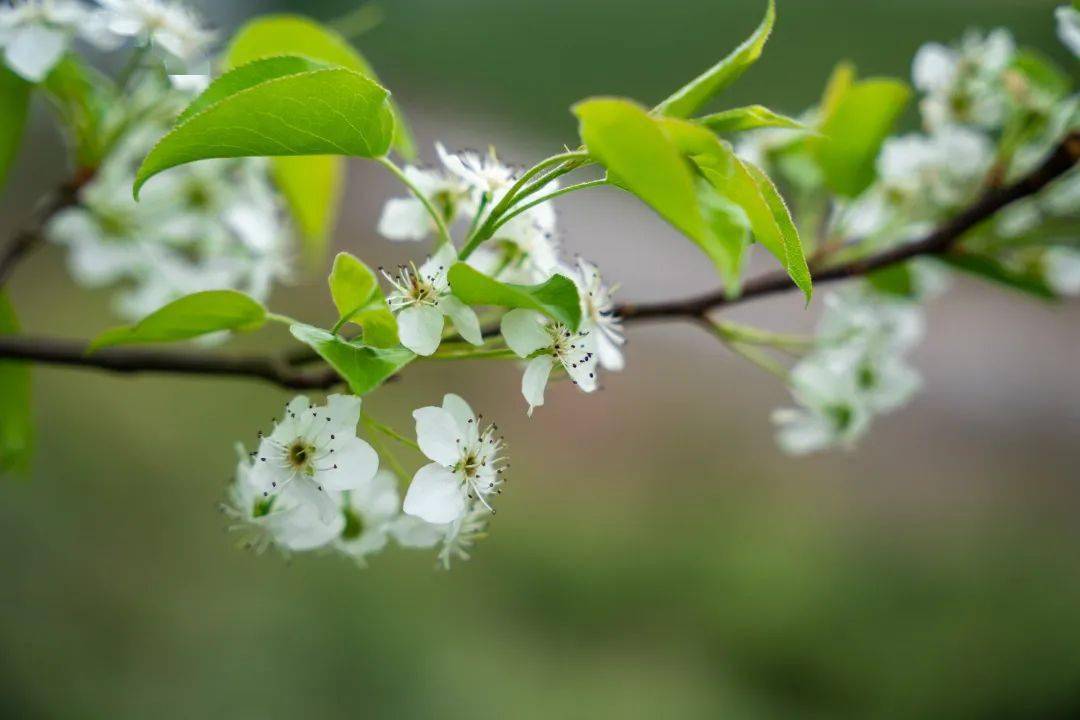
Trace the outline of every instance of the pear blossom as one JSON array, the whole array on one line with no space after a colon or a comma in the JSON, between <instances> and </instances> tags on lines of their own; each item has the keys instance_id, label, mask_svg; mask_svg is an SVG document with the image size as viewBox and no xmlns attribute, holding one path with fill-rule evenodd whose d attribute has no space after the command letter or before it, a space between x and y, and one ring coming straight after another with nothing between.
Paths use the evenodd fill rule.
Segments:
<instances>
[{"instance_id":1,"label":"pear blossom","mask_svg":"<svg viewBox=\"0 0 1080 720\"><path fill-rule=\"evenodd\" d=\"M378 225L378 232L389 239L403 241L420 241L434 233L437 228L433 219L422 201L414 196L404 198L392 198L385 204ZM445 174L436 170L407 166L404 170L404 174L411 184L433 204L447 223L452 222L461 207L468 202L469 188L459 177Z\"/></svg>"},{"instance_id":2,"label":"pear blossom","mask_svg":"<svg viewBox=\"0 0 1080 720\"><path fill-rule=\"evenodd\" d=\"M529 406L528 413L530 417L535 408L544 404L544 392L552 369L557 365L561 365L575 384L585 392L593 392L597 387L597 346L595 334L586 329L575 332L560 323L550 323L540 312L524 309L514 309L505 314L501 321L501 332L509 348L521 358L531 358L525 369L522 382L522 393Z\"/></svg>"},{"instance_id":3,"label":"pear blossom","mask_svg":"<svg viewBox=\"0 0 1080 720\"><path fill-rule=\"evenodd\" d=\"M903 353L915 347L922 339L925 333L925 321L917 304L899 299L891 299L873 291L865 284L857 284L841 291L828 294L825 299L825 310L819 323L817 333L823 344L834 346L845 344L856 344L863 347L895 353Z\"/></svg>"},{"instance_id":4,"label":"pear blossom","mask_svg":"<svg viewBox=\"0 0 1080 720\"><path fill-rule=\"evenodd\" d=\"M444 316L449 318L460 335L473 345L481 345L483 341L478 319L474 310L451 293L447 278L448 271L457 260L456 250L445 243L425 262L418 268L414 265L400 266L396 275L381 271L393 288L387 297L388 305L397 316L399 338L403 345L417 354L427 356L435 352L441 341L444 324Z\"/></svg>"},{"instance_id":5,"label":"pear blossom","mask_svg":"<svg viewBox=\"0 0 1080 720\"><path fill-rule=\"evenodd\" d=\"M915 86L926 94L920 103L924 124L931 130L954 124L969 124L988 129L999 128L1005 119L1008 98L1003 86L1005 72L1014 56L1016 49L1012 36L1005 29L997 29L985 35L969 31L957 48L947 47L937 43L930 43L920 48L913 62L912 75Z\"/></svg>"},{"instance_id":6,"label":"pear blossom","mask_svg":"<svg viewBox=\"0 0 1080 720\"><path fill-rule=\"evenodd\" d=\"M108 29L119 36L136 38L139 43L152 43L183 62L193 61L203 53L214 37L214 33L206 29L197 15L181 3L162 0L97 0L105 8Z\"/></svg>"},{"instance_id":7,"label":"pear blossom","mask_svg":"<svg viewBox=\"0 0 1080 720\"><path fill-rule=\"evenodd\" d=\"M491 518L491 514L481 502L474 502L471 508L460 517L448 525L442 540L442 546L437 556L440 564L443 569L449 570L453 560L469 560L472 546L478 541L486 537L488 524Z\"/></svg>"},{"instance_id":8,"label":"pear blossom","mask_svg":"<svg viewBox=\"0 0 1080 720\"><path fill-rule=\"evenodd\" d=\"M1066 5L1056 8L1055 13L1059 38L1076 56L1080 57L1080 8Z\"/></svg>"},{"instance_id":9,"label":"pear blossom","mask_svg":"<svg viewBox=\"0 0 1080 720\"><path fill-rule=\"evenodd\" d=\"M73 0L17 0L9 6L0 7L0 46L5 64L14 72L30 82L41 82L61 59L73 37L77 36L90 42L101 49L115 48L116 39L104 29L97 14L84 3Z\"/></svg>"},{"instance_id":10,"label":"pear blossom","mask_svg":"<svg viewBox=\"0 0 1080 720\"><path fill-rule=\"evenodd\" d=\"M286 405L284 416L269 435L264 437L253 455L254 467L250 474L250 480L265 498L278 495L287 490L302 502L315 508L325 525L341 514L337 500L331 493L363 489L371 483L378 469L379 459L372 447L355 435L362 401L356 396L335 394L328 396L326 406L314 406L305 396L298 396Z\"/></svg>"},{"instance_id":11,"label":"pear blossom","mask_svg":"<svg viewBox=\"0 0 1080 720\"><path fill-rule=\"evenodd\" d=\"M337 549L363 565L366 557L382 550L386 545L400 515L401 504L395 476L389 470L379 470L370 481L342 494L342 511L344 525L335 543Z\"/></svg>"},{"instance_id":12,"label":"pear blossom","mask_svg":"<svg viewBox=\"0 0 1080 720\"><path fill-rule=\"evenodd\" d=\"M1042 259L1045 278L1050 287L1058 294L1072 296L1080 295L1080 252L1077 248L1065 246L1053 246L1044 251Z\"/></svg>"},{"instance_id":13,"label":"pear blossom","mask_svg":"<svg viewBox=\"0 0 1080 720\"><path fill-rule=\"evenodd\" d=\"M871 415L869 409L860 397L850 356L831 353L818 353L803 360L792 370L790 382L793 396L801 407L777 409L771 418L778 429L777 440L783 450L791 454L804 454L836 446L849 447L868 430Z\"/></svg>"},{"instance_id":14,"label":"pear blossom","mask_svg":"<svg viewBox=\"0 0 1080 720\"><path fill-rule=\"evenodd\" d=\"M501 163L498 159L492 147L486 156L470 151L451 153L440 143L436 143L436 151L444 167L474 193L474 201L479 202L481 195L486 194L493 204L513 183L516 173L514 169Z\"/></svg>"},{"instance_id":15,"label":"pear blossom","mask_svg":"<svg viewBox=\"0 0 1080 720\"><path fill-rule=\"evenodd\" d=\"M287 489L279 494L267 497L252 480L253 462L238 444L237 451L240 456L234 480L228 488L226 501L221 505L221 511L236 523L229 528L244 535L244 546L260 554L273 544L285 551L306 551L329 545L344 529L346 524L344 516L338 513L325 523L315 507L302 501L298 494Z\"/></svg>"},{"instance_id":16,"label":"pear blossom","mask_svg":"<svg viewBox=\"0 0 1080 720\"><path fill-rule=\"evenodd\" d=\"M618 287L609 287L605 285L596 265L581 258L577 258L576 267L564 269L565 273L577 286L582 306L582 327L595 336L596 352L599 365L608 371L621 371L625 365L621 347L626 343L621 320L615 312L615 306L612 297Z\"/></svg>"},{"instance_id":17,"label":"pear blossom","mask_svg":"<svg viewBox=\"0 0 1080 720\"><path fill-rule=\"evenodd\" d=\"M490 499L501 491L502 474L507 464L503 441L494 424L480 428L480 420L465 401L457 395L446 394L441 407L430 406L415 410L412 415L416 421L416 436L420 449L432 462L420 468L415 474L407 491L403 506L404 513L434 524L455 523L469 511L472 501L480 504L486 511L493 512Z\"/></svg>"}]
</instances>

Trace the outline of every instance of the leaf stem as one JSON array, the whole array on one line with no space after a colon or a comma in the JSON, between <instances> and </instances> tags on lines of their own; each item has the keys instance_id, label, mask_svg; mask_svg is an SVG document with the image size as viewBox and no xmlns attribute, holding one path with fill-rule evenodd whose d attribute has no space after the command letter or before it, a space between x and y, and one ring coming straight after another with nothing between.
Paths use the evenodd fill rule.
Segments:
<instances>
[{"instance_id":1,"label":"leaf stem","mask_svg":"<svg viewBox=\"0 0 1080 720\"><path fill-rule=\"evenodd\" d=\"M299 321L286 315L281 314L268 311L265 316L267 320L287 325L299 324Z\"/></svg>"},{"instance_id":2,"label":"leaf stem","mask_svg":"<svg viewBox=\"0 0 1080 720\"><path fill-rule=\"evenodd\" d=\"M452 246L452 239L443 216L427 197L407 176L403 171L386 156L383 156L375 159L394 174L412 193L423 205L435 223L441 240Z\"/></svg>"},{"instance_id":3,"label":"leaf stem","mask_svg":"<svg viewBox=\"0 0 1080 720\"><path fill-rule=\"evenodd\" d=\"M608 184L607 178L601 178L564 187L547 194L534 199L522 205L516 207L502 217L492 228L492 232L494 232L518 215L535 206L566 194L580 190L595 187L599 187Z\"/></svg>"},{"instance_id":4,"label":"leaf stem","mask_svg":"<svg viewBox=\"0 0 1080 720\"><path fill-rule=\"evenodd\" d=\"M387 425L376 420L367 413L362 413L361 418L365 425L385 435L390 438L419 452L422 452L418 444L414 441L406 437Z\"/></svg>"}]
</instances>

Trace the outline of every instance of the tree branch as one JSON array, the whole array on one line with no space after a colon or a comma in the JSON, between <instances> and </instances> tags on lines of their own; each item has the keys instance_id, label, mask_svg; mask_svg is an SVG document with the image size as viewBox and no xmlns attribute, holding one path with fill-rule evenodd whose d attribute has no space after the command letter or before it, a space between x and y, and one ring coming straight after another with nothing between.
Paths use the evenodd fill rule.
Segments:
<instances>
[{"instance_id":1,"label":"tree branch","mask_svg":"<svg viewBox=\"0 0 1080 720\"><path fill-rule=\"evenodd\" d=\"M119 373L156 372L243 377L259 379L290 389L327 389L344 381L333 369L322 365L307 370L300 365L314 358L306 349L270 356L247 356L204 351L128 347L104 349L87 356L87 342L13 335L0 336L0 358L106 370ZM922 255L947 253L965 233L1011 203L1035 194L1069 170L1080 160L1080 132L1069 134L1041 165L1025 177L1006 187L990 190L971 206L921 239L871 256L827 268L817 273L813 282L821 284L857 276ZM770 273L748 281L738 297L728 298L723 290L675 301L623 305L617 310L626 323L678 319L701 323L710 311L793 289L793 284L785 273ZM0 260L0 282L10 270L10 264L29 248L9 248ZM71 198L54 200L52 212L73 202L74 189ZM21 245L31 244L35 241L22 238Z\"/></svg>"},{"instance_id":2,"label":"tree branch","mask_svg":"<svg viewBox=\"0 0 1080 720\"><path fill-rule=\"evenodd\" d=\"M78 191L92 176L91 171L83 171L51 193L35 210L29 224L17 232L0 252L0 288L3 288L18 262L35 248L44 239L44 228L49 219L61 210L78 204Z\"/></svg>"},{"instance_id":3,"label":"tree branch","mask_svg":"<svg viewBox=\"0 0 1080 720\"><path fill-rule=\"evenodd\" d=\"M812 276L814 284L818 285L861 275L923 255L938 255L948 252L965 233L1011 203L1035 194L1072 168L1080 159L1080 132L1069 133L1040 166L1026 176L1008 186L991 189L972 205L919 240L886 250L880 253L823 269ZM616 311L626 322L645 320L683 320L701 318L712 310L795 289L789 277L784 272L774 272L746 281L740 295L729 298L723 290L678 300L650 303L621 305Z\"/></svg>"}]
</instances>

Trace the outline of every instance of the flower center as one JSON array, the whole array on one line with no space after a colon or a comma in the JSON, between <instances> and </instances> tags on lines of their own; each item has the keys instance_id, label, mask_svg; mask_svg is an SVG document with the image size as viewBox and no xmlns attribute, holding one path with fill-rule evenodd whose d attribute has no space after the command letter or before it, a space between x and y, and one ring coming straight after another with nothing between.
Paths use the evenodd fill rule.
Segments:
<instances>
[{"instance_id":1,"label":"flower center","mask_svg":"<svg viewBox=\"0 0 1080 720\"><path fill-rule=\"evenodd\" d=\"M289 465L296 470L305 470L314 454L315 448L301 439L298 438L289 445L286 451L286 458Z\"/></svg>"}]
</instances>

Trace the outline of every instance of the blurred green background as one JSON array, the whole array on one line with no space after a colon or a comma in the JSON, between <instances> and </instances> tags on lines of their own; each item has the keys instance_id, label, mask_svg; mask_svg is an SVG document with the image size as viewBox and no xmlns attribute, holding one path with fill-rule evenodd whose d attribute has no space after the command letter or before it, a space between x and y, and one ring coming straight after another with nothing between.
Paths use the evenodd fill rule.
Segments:
<instances>
[{"instance_id":1,"label":"blurred green background","mask_svg":"<svg viewBox=\"0 0 1080 720\"><path fill-rule=\"evenodd\" d=\"M1080 475L1077 304L1045 305L964 280L929 310L929 338L916 357L927 387L909 408L879 421L860 450L805 459L783 458L772 444L769 409L788 402L784 390L688 326L633 327L627 368L593 398L562 387L527 421L513 364L420 365L368 402L370 411L406 429L409 410L456 390L505 428L515 469L488 541L450 573L435 572L428 554L390 550L361 572L336 557L254 557L236 549L215 506L235 462L233 442L252 442L287 395L255 382L150 376L129 378L43 367L34 373L39 447L31 479L0 482L0 714L14 718L783 718L1072 718L1080 716ZM726 52L757 24L763 3L756 0L386 0L384 22L358 41L415 122L425 160L435 139L479 148L493 141L510 161L532 161L575 139L568 105L589 93L620 93L651 102ZM779 25L763 60L730 95L730 103L760 102L793 114L815 99L832 64L849 56L866 72L905 75L920 42L955 38L967 26L1009 26L1021 40L1066 61L1053 33L1052 3L1033 0L781 0ZM688 244L627 198L602 193L569 197L560 209L565 246L598 261L630 300L686 293L715 283ZM111 322L107 295L74 288L56 248L46 248L21 267L10 288L25 329L86 338ZM401 251L373 234L379 206L398 189L373 165L355 163L336 243L375 263L397 260ZM63 175L62 150L42 112L0 207L5 231L21 222L32 199ZM348 2L206 3L206 15L226 30L256 12L293 8L327 20L350 10ZM317 323L331 318L322 278L318 275L276 293L273 307ZM734 317L776 328L810 327L815 316L792 295L740 308ZM247 347L277 347L288 339L275 329L241 341Z\"/></svg>"}]
</instances>

